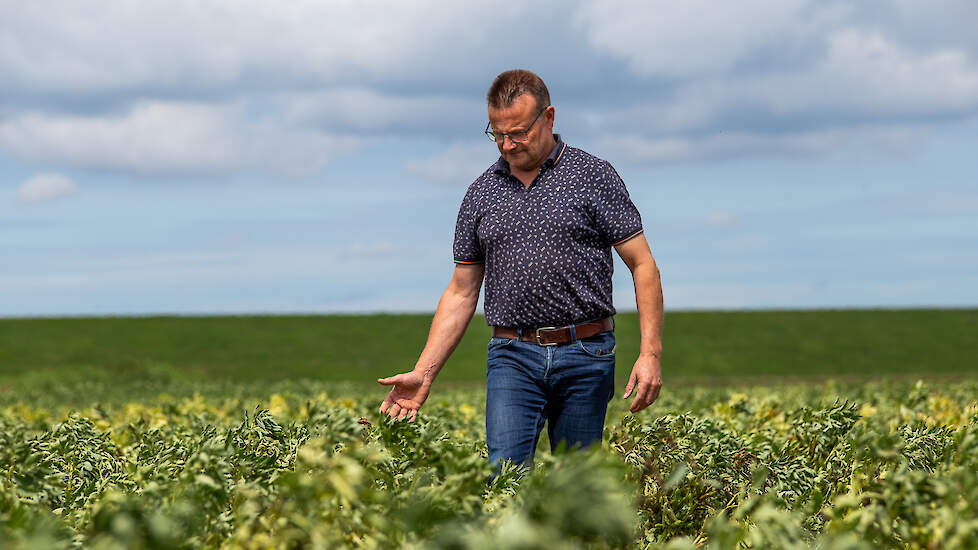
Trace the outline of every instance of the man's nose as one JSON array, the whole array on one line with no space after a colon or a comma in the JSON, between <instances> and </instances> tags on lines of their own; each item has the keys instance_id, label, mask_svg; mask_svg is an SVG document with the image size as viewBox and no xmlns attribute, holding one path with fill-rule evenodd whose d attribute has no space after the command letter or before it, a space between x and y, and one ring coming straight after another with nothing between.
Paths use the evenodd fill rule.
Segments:
<instances>
[{"instance_id":1,"label":"man's nose","mask_svg":"<svg viewBox=\"0 0 978 550\"><path fill-rule=\"evenodd\" d=\"M508 136L504 136L502 146L505 151L510 151L516 148L517 144Z\"/></svg>"}]
</instances>

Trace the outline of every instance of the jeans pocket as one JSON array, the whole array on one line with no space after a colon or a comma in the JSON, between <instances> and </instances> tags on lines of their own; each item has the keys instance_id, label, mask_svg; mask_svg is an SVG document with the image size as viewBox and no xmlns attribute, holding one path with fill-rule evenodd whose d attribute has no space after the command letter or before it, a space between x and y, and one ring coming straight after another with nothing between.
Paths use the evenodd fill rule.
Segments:
<instances>
[{"instance_id":1,"label":"jeans pocket","mask_svg":"<svg viewBox=\"0 0 978 550\"><path fill-rule=\"evenodd\" d=\"M605 359L614 357L616 350L616 344L613 332L609 331L583 339L578 340L576 344L578 349L587 355L596 358L601 358Z\"/></svg>"},{"instance_id":2,"label":"jeans pocket","mask_svg":"<svg viewBox=\"0 0 978 550\"><path fill-rule=\"evenodd\" d=\"M508 345L514 341L514 339L508 338L495 337L491 337L487 345L487 349L491 350L497 348L502 347Z\"/></svg>"}]
</instances>

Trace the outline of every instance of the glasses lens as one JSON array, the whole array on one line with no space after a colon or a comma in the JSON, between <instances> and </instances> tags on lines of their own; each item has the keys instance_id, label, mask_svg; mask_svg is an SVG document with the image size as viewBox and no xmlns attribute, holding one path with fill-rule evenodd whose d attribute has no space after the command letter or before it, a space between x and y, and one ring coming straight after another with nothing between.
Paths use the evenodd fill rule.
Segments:
<instances>
[{"instance_id":1,"label":"glasses lens","mask_svg":"<svg viewBox=\"0 0 978 550\"><path fill-rule=\"evenodd\" d=\"M527 131L522 131L510 133L496 132L488 129L485 133L489 139L497 142L504 142L507 135L511 141L521 143L527 141L529 132Z\"/></svg>"},{"instance_id":2,"label":"glasses lens","mask_svg":"<svg viewBox=\"0 0 978 550\"><path fill-rule=\"evenodd\" d=\"M512 142L521 143L527 141L528 137L528 132L524 131L512 133L503 133L501 132L497 133L490 131L485 131L486 135L492 140L498 143L504 142L506 137L508 136Z\"/></svg>"}]
</instances>

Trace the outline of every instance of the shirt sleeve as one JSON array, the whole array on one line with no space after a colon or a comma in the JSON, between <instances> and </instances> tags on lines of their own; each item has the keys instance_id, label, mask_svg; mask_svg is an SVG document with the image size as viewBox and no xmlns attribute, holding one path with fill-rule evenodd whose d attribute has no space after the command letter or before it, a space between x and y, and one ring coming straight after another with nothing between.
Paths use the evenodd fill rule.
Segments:
<instances>
[{"instance_id":1,"label":"shirt sleeve","mask_svg":"<svg viewBox=\"0 0 978 550\"><path fill-rule=\"evenodd\" d=\"M594 217L599 235L605 245L614 246L625 242L641 234L643 230L640 213L631 200L623 181L615 169L609 163L605 162L605 169L599 180L598 190L593 207Z\"/></svg>"},{"instance_id":2,"label":"shirt sleeve","mask_svg":"<svg viewBox=\"0 0 978 550\"><path fill-rule=\"evenodd\" d=\"M463 200L459 210L456 226L453 248L454 260L456 264L478 264L484 262L484 254L477 233L479 219L478 196L478 181L470 186Z\"/></svg>"}]
</instances>

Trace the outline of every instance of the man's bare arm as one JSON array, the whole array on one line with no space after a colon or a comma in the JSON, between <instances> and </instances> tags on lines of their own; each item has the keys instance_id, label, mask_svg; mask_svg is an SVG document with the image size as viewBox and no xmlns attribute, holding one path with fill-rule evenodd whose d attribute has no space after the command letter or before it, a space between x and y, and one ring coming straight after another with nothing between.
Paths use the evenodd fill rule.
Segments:
<instances>
[{"instance_id":1,"label":"man's bare arm","mask_svg":"<svg viewBox=\"0 0 978 550\"><path fill-rule=\"evenodd\" d=\"M640 235L616 246L616 250L631 271L634 283L641 335L640 353L631 372L623 397L627 399L635 390L635 397L630 406L630 411L634 413L646 408L658 398L662 382L660 361L662 350L663 298L659 271L644 235Z\"/></svg>"},{"instance_id":2,"label":"man's bare arm","mask_svg":"<svg viewBox=\"0 0 978 550\"><path fill-rule=\"evenodd\" d=\"M426 344L412 371L377 380L381 385L394 386L380 407L381 414L386 413L391 419L402 420L408 416L412 422L416 417L421 406L427 398L432 383L462 338L477 306L484 275L484 266L480 264L457 264L450 283L439 301Z\"/></svg>"}]
</instances>

